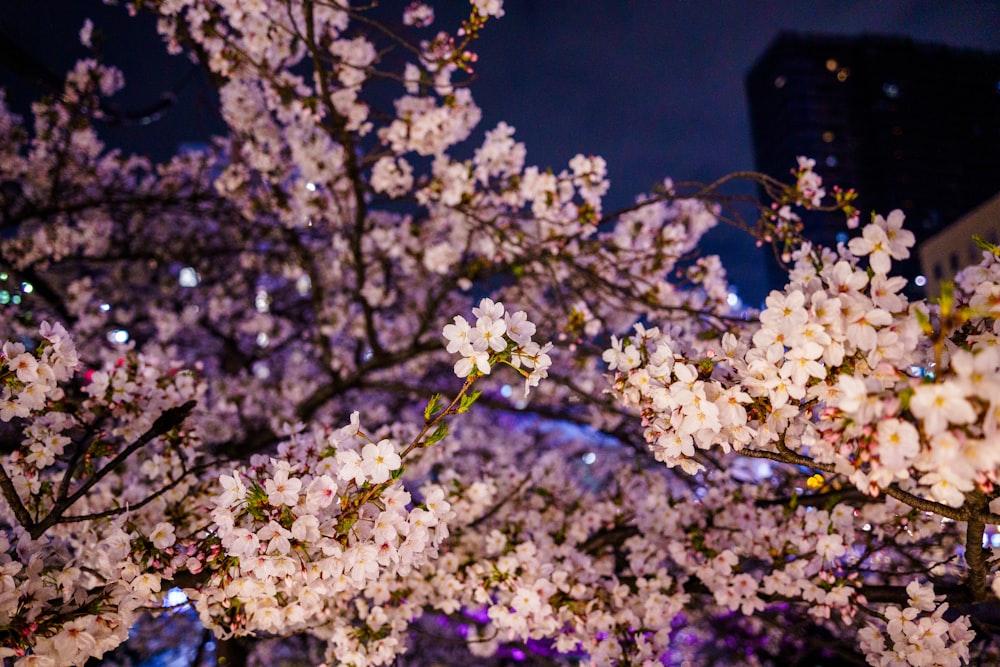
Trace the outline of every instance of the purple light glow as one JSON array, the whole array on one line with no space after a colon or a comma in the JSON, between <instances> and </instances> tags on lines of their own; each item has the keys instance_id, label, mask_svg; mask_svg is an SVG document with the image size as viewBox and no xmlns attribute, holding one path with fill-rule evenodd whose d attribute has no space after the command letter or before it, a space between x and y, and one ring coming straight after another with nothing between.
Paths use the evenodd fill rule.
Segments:
<instances>
[{"instance_id":1,"label":"purple light glow","mask_svg":"<svg viewBox=\"0 0 1000 667\"><path fill-rule=\"evenodd\" d=\"M471 610L465 610L465 616L480 623L488 623L490 619L487 611L484 607L479 609Z\"/></svg>"}]
</instances>

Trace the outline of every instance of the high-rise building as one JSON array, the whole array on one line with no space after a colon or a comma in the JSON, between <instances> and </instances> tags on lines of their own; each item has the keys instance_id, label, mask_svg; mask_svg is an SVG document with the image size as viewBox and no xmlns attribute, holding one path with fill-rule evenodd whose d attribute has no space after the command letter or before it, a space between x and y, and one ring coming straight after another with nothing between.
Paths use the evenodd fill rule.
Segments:
<instances>
[{"instance_id":1,"label":"high-rise building","mask_svg":"<svg viewBox=\"0 0 1000 667\"><path fill-rule=\"evenodd\" d=\"M907 214L907 225L920 243L1000 191L1000 52L990 53L916 42L905 38L866 35L853 37L781 33L750 70L746 78L757 169L779 177L795 165L796 155L813 157L826 183L857 189L862 216L871 211L884 214L899 207ZM805 215L805 236L818 242L833 244L847 236L843 215ZM898 269L912 279L920 274L916 251Z\"/></svg>"},{"instance_id":2,"label":"high-rise building","mask_svg":"<svg viewBox=\"0 0 1000 667\"><path fill-rule=\"evenodd\" d=\"M1000 193L933 236L924 240L920 245L918 253L922 272L927 278L927 292L932 295L941 293L941 282L953 280L958 271L965 266L976 263L982 259L983 250L975 240L975 236L994 245L1000 243Z\"/></svg>"}]
</instances>

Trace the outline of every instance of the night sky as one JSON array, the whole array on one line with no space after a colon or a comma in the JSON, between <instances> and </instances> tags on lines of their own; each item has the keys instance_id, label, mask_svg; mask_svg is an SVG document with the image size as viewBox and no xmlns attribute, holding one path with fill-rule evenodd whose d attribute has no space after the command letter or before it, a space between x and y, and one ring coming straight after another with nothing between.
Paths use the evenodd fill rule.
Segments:
<instances>
[{"instance_id":1,"label":"night sky","mask_svg":"<svg viewBox=\"0 0 1000 667\"><path fill-rule=\"evenodd\" d=\"M483 130L504 119L517 129L517 137L528 146L528 162L561 169L576 152L601 155L608 161L612 188L605 204L608 210L626 205L663 178L708 181L729 172L754 167L743 76L780 30L851 35L866 33L908 36L917 40L1000 52L1000 4L995 0L896 2L731 2L720 1L507 0L505 18L488 24L476 49L480 56L473 92L484 113ZM132 123L105 132L109 142L165 156L181 141L199 140L218 127L210 110L212 99L180 58L154 57L159 50L152 20L125 20L123 10L91 0L55 1L5 0L0 32L51 71L60 72L84 49L72 46L83 17L90 15L105 34L105 59L123 67L131 89L117 101L126 112L155 108L163 91L175 90L178 103L150 127ZM737 268L733 276L747 302L757 303L763 288L746 256L756 256L753 245L739 233L722 228L714 232L708 246ZM468 4L452 0L437 3L440 27L446 27ZM0 65L0 84L22 84L8 55ZM405 6L406 2L385 0L383 7Z\"/></svg>"}]
</instances>

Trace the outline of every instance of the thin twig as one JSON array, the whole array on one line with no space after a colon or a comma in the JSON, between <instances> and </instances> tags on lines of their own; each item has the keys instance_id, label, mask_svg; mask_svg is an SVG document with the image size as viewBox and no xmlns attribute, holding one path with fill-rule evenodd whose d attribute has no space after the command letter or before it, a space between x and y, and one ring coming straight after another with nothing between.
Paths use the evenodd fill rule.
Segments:
<instances>
[{"instance_id":1,"label":"thin twig","mask_svg":"<svg viewBox=\"0 0 1000 667\"><path fill-rule=\"evenodd\" d=\"M65 512L99 482L141 447L178 426L188 415L197 403L191 400L182 405L167 409L158 417L146 432L85 481L75 492L55 503L48 515L28 528L33 539L37 539L50 527L60 522Z\"/></svg>"}]
</instances>

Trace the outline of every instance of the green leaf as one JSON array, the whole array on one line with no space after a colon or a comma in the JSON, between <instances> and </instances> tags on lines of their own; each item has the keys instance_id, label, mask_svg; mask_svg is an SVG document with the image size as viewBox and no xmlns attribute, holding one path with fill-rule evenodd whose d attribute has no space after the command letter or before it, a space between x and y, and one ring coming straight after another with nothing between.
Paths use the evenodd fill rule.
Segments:
<instances>
[{"instance_id":1,"label":"green leaf","mask_svg":"<svg viewBox=\"0 0 1000 667\"><path fill-rule=\"evenodd\" d=\"M992 253L995 257L1000 257L1000 246L990 242L983 238L977 235L973 235L972 239L979 249Z\"/></svg>"},{"instance_id":2,"label":"green leaf","mask_svg":"<svg viewBox=\"0 0 1000 667\"><path fill-rule=\"evenodd\" d=\"M459 414L466 412L471 407L481 394L481 390L476 390L465 395L461 399L460 404L456 411Z\"/></svg>"},{"instance_id":3,"label":"green leaf","mask_svg":"<svg viewBox=\"0 0 1000 667\"><path fill-rule=\"evenodd\" d=\"M922 311L917 307L914 311L919 325L923 333L928 336L933 335L933 327L927 314Z\"/></svg>"},{"instance_id":4,"label":"green leaf","mask_svg":"<svg viewBox=\"0 0 1000 667\"><path fill-rule=\"evenodd\" d=\"M442 440L448 434L448 424L442 421L431 435L426 438L423 444L423 447L428 447Z\"/></svg>"},{"instance_id":5,"label":"green leaf","mask_svg":"<svg viewBox=\"0 0 1000 667\"><path fill-rule=\"evenodd\" d=\"M352 515L342 518L338 523L336 529L337 535L347 535L357 521L357 516Z\"/></svg>"},{"instance_id":6,"label":"green leaf","mask_svg":"<svg viewBox=\"0 0 1000 667\"><path fill-rule=\"evenodd\" d=\"M915 392L912 387L908 387L898 392L897 395L900 401L900 410L904 411L909 410L910 401Z\"/></svg>"},{"instance_id":7,"label":"green leaf","mask_svg":"<svg viewBox=\"0 0 1000 667\"><path fill-rule=\"evenodd\" d=\"M432 396L424 410L424 415L425 421L430 421L433 414L439 410L442 397L441 393L437 393Z\"/></svg>"},{"instance_id":8,"label":"green leaf","mask_svg":"<svg viewBox=\"0 0 1000 667\"><path fill-rule=\"evenodd\" d=\"M940 286L941 288L941 294L938 300L940 308L941 314L943 317L952 314L954 303L954 284L950 281L943 281Z\"/></svg>"}]
</instances>

